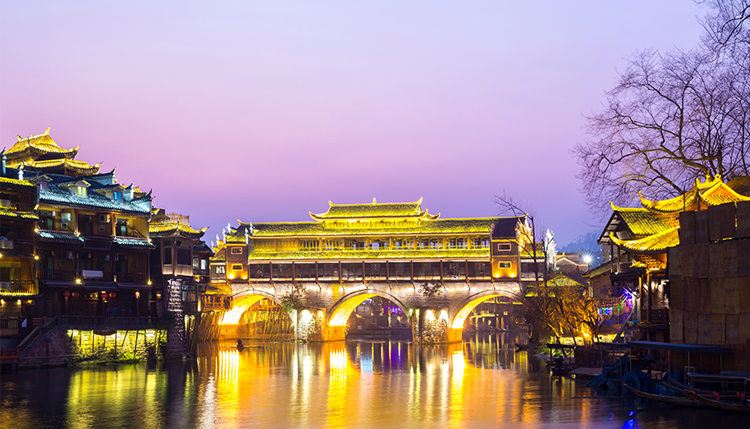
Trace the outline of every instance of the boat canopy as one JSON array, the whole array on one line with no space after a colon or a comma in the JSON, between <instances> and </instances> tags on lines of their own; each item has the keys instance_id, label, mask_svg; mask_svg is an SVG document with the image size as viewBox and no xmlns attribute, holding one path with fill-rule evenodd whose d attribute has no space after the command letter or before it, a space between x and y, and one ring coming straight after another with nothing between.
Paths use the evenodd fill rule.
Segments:
<instances>
[{"instance_id":1,"label":"boat canopy","mask_svg":"<svg viewBox=\"0 0 750 429\"><path fill-rule=\"evenodd\" d=\"M671 343L648 341L630 341L626 344L631 347L641 347L656 350L663 350L690 353L705 353L726 354L730 354L730 349L722 347L698 345Z\"/></svg>"}]
</instances>

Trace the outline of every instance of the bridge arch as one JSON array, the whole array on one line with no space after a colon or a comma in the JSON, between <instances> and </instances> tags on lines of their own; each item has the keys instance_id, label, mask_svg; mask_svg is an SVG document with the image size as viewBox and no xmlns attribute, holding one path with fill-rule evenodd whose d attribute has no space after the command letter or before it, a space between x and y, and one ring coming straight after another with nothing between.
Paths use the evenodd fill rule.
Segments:
<instances>
[{"instance_id":1,"label":"bridge arch","mask_svg":"<svg viewBox=\"0 0 750 429\"><path fill-rule=\"evenodd\" d=\"M455 315L451 324L451 329L462 329L465 321L471 313L478 305L487 300L496 297L503 297L510 298L514 300L521 300L521 295L507 291L491 289L474 294L466 298L454 307L455 311L451 312Z\"/></svg>"},{"instance_id":2,"label":"bridge arch","mask_svg":"<svg viewBox=\"0 0 750 429\"><path fill-rule=\"evenodd\" d=\"M258 290L246 290L232 295L232 308L224 312L221 322L222 325L234 325L238 324L242 316L249 308L251 306L263 299L269 299L277 304L281 305L281 300L273 294Z\"/></svg>"},{"instance_id":3,"label":"bridge arch","mask_svg":"<svg viewBox=\"0 0 750 429\"><path fill-rule=\"evenodd\" d=\"M353 311L366 300L373 297L379 297L384 298L392 302L399 307L404 314L408 314L409 308L401 301L390 293L381 290L368 288L355 291L348 294L342 297L331 307L328 325L332 327L341 327L345 326Z\"/></svg>"}]
</instances>

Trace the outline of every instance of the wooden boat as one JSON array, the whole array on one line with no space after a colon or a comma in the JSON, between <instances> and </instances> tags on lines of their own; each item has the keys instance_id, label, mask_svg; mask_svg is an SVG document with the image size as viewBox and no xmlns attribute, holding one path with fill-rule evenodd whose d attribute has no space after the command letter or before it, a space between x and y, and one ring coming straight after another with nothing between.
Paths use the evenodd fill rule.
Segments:
<instances>
[{"instance_id":1,"label":"wooden boat","mask_svg":"<svg viewBox=\"0 0 750 429\"><path fill-rule=\"evenodd\" d=\"M531 349L529 344L523 344L515 343L516 348L520 351L527 350Z\"/></svg>"},{"instance_id":2,"label":"wooden boat","mask_svg":"<svg viewBox=\"0 0 750 429\"><path fill-rule=\"evenodd\" d=\"M696 400L707 406L728 411L737 412L750 413L750 404L745 398L744 403L740 402L741 400L733 401L717 400L709 398L708 395L703 394L699 394L695 392L690 392L692 397Z\"/></svg>"},{"instance_id":3,"label":"wooden boat","mask_svg":"<svg viewBox=\"0 0 750 429\"><path fill-rule=\"evenodd\" d=\"M707 405L693 398L684 396L677 396L657 394L641 391L626 384L623 386L631 393L639 397L664 403L676 406L693 407L706 407Z\"/></svg>"}]
</instances>

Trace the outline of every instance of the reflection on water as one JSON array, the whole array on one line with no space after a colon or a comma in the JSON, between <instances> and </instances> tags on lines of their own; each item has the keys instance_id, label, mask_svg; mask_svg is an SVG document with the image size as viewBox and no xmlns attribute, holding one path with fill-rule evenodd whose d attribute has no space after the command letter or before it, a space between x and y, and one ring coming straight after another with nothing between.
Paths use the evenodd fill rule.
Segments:
<instances>
[{"instance_id":1,"label":"reflection on water","mask_svg":"<svg viewBox=\"0 0 750 429\"><path fill-rule=\"evenodd\" d=\"M514 350L515 339L505 334L467 338L463 344L421 346L403 342L350 342L311 344L280 343L254 344L240 351L228 344L205 344L200 347L198 360L164 364L119 365L22 371L17 374L2 374L1 427L305 427L528 427L700 427L721 421L728 427L748 427L750 417L707 410L682 410L657 407L636 400L597 397L579 382L552 379L539 359Z\"/></svg>"}]
</instances>

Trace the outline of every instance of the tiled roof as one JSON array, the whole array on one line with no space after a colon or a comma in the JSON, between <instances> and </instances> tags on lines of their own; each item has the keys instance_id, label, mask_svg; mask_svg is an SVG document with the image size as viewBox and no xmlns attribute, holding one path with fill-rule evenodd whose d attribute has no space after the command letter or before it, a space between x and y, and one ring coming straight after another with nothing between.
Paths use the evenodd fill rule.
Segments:
<instances>
[{"instance_id":1,"label":"tiled roof","mask_svg":"<svg viewBox=\"0 0 750 429\"><path fill-rule=\"evenodd\" d=\"M634 253L663 253L669 247L677 246L679 242L678 228L674 227L645 237L632 240L620 240L612 233L609 238L618 246Z\"/></svg>"},{"instance_id":2,"label":"tiled roof","mask_svg":"<svg viewBox=\"0 0 750 429\"><path fill-rule=\"evenodd\" d=\"M412 218L426 216L430 218L437 218L438 215L428 215L426 210L421 209L421 199L413 203L377 203L374 199L372 204L334 204L329 201L329 208L327 212L319 214L310 213L313 218L318 220L331 219L383 218L397 218L408 217Z\"/></svg>"},{"instance_id":3,"label":"tiled roof","mask_svg":"<svg viewBox=\"0 0 750 429\"><path fill-rule=\"evenodd\" d=\"M61 154L72 159L77 153L78 147L68 150L59 147L49 135L49 128L45 133L40 135L34 136L24 139L19 136L18 141L10 148L6 151L6 155L10 158L20 156L34 155L37 156L47 154Z\"/></svg>"},{"instance_id":4,"label":"tiled roof","mask_svg":"<svg viewBox=\"0 0 750 429\"><path fill-rule=\"evenodd\" d=\"M20 180L7 177L4 177L0 176L0 183L21 186L31 187L35 186L34 184L26 180Z\"/></svg>"},{"instance_id":5,"label":"tiled roof","mask_svg":"<svg viewBox=\"0 0 750 429\"><path fill-rule=\"evenodd\" d=\"M72 233L68 233L51 231L43 231L37 231L37 235L42 241L57 242L61 243L78 244L83 244L84 240L83 238Z\"/></svg>"},{"instance_id":6,"label":"tiled roof","mask_svg":"<svg viewBox=\"0 0 750 429\"><path fill-rule=\"evenodd\" d=\"M482 248L480 249L436 249L414 250L385 250L363 251L348 250L318 251L256 251L249 253L248 260L312 260L329 259L344 260L348 259L357 260L372 259L385 260L389 259L393 260L432 259L438 258L445 259L490 259L490 248Z\"/></svg>"},{"instance_id":7,"label":"tiled roof","mask_svg":"<svg viewBox=\"0 0 750 429\"><path fill-rule=\"evenodd\" d=\"M47 190L40 190L40 203L78 205L99 208L149 214L151 209L151 199L150 195L128 201L124 199L120 202L113 201L106 197L95 192L88 192L87 197L81 197L66 189L62 189L53 183L49 183ZM83 177L78 180L86 179Z\"/></svg>"},{"instance_id":8,"label":"tiled roof","mask_svg":"<svg viewBox=\"0 0 750 429\"><path fill-rule=\"evenodd\" d=\"M442 234L488 234L491 230L492 226L496 224L495 235L510 238L515 237L515 228L518 218L470 218L468 219L447 219L423 221L419 226L405 227L369 227L333 228L326 224L315 222L271 223L258 223L252 224L252 237L256 238L286 236L314 236L318 237L333 236L376 236ZM241 236L244 243L244 230L239 228L233 231L230 237Z\"/></svg>"},{"instance_id":9,"label":"tiled roof","mask_svg":"<svg viewBox=\"0 0 750 429\"><path fill-rule=\"evenodd\" d=\"M93 165L93 166L83 161L79 161L71 159L63 158L61 159L57 159L37 161L32 160L26 161L23 163L25 167L39 170L52 172L69 170L81 174L94 174L99 170L100 164Z\"/></svg>"},{"instance_id":10,"label":"tiled roof","mask_svg":"<svg viewBox=\"0 0 750 429\"><path fill-rule=\"evenodd\" d=\"M35 220L39 219L37 215L33 213L27 212L20 212L12 210L7 210L1 207L0 208L0 217L10 218L17 219L26 219Z\"/></svg>"},{"instance_id":11,"label":"tiled roof","mask_svg":"<svg viewBox=\"0 0 750 429\"><path fill-rule=\"evenodd\" d=\"M644 198L639 194L642 205L646 208L653 211L665 213L675 213L690 210L695 210L699 208L696 204L700 201L703 205L710 206L718 205L730 202L745 201L750 201L750 197L743 196L737 193L723 182L721 176L717 175L713 180L706 180L706 182L701 182L697 179L695 186L684 194L673 198L659 201L651 201Z\"/></svg>"},{"instance_id":12,"label":"tiled roof","mask_svg":"<svg viewBox=\"0 0 750 429\"><path fill-rule=\"evenodd\" d=\"M200 230L196 230L187 225L172 223L149 223L149 234L155 237L168 235L172 235L178 232L191 235L202 236L208 228L207 227Z\"/></svg>"},{"instance_id":13,"label":"tiled roof","mask_svg":"<svg viewBox=\"0 0 750 429\"><path fill-rule=\"evenodd\" d=\"M114 237L113 242L118 245L128 247L151 248L155 247L149 240L145 239L130 238L120 237Z\"/></svg>"},{"instance_id":14,"label":"tiled roof","mask_svg":"<svg viewBox=\"0 0 750 429\"><path fill-rule=\"evenodd\" d=\"M613 206L614 211L625 223L630 231L637 237L641 237L661 232L671 228L677 224L676 216L660 216L644 208L624 208Z\"/></svg>"}]
</instances>

